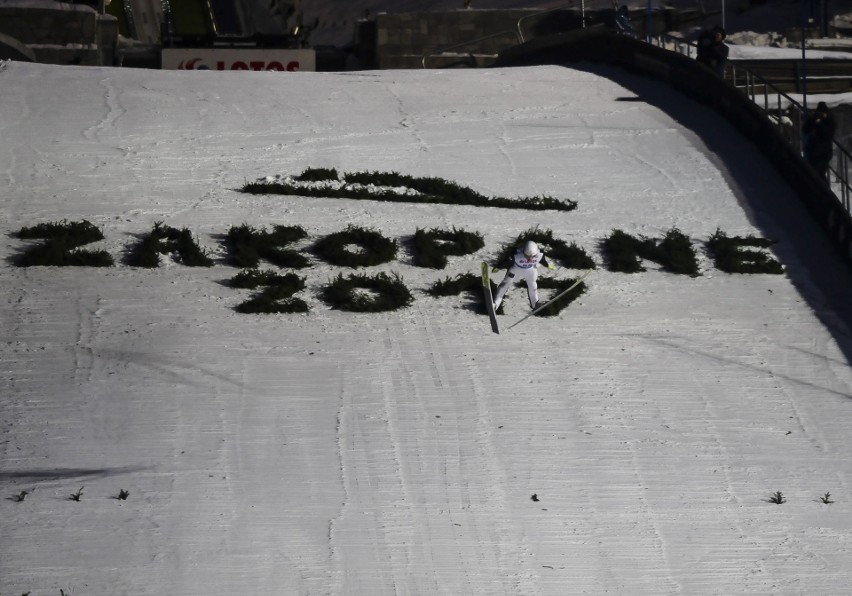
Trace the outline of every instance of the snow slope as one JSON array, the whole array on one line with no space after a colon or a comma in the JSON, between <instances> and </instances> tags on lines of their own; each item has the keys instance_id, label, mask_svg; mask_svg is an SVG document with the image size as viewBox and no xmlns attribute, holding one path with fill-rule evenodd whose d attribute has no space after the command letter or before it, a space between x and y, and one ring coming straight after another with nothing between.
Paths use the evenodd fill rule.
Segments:
<instances>
[{"instance_id":1,"label":"snow slope","mask_svg":"<svg viewBox=\"0 0 852 596\"><path fill-rule=\"evenodd\" d=\"M0 594L75 595L388 594L844 594L852 581L852 413L847 273L779 177L734 128L663 86L615 70L548 67L479 71L398 71L342 73L177 72L5 63L0 71L2 322L0 396ZM224 263L223 233L240 223L302 225L314 240L352 224L372 227L404 244L418 228L460 228L483 233L486 247L438 272L414 267L407 248L395 263L365 270L399 272L417 300L400 312L357 315L329 309L319 299L320 288L343 270L317 261L305 274L310 312L303 315L242 315L232 309L249 294L222 284L238 272ZM471 271L534 225L585 249L599 265L584 296L555 319L534 319L495 337L469 297L432 299L425 292L437 280ZM579 202L576 212L540 212L241 194L235 190L249 179L300 172L307 167L388 171L453 180L492 196L550 195ZM104 229L106 248L120 263L110 269L18 267L9 261L29 244L10 235L22 226L86 218ZM598 243L614 229L658 238L675 226L695 241L703 272L696 279L669 274L650 261L644 274L606 272ZM187 268L168 259L151 271L120 264L124 252L157 221L190 229L218 263L210 269ZM773 253L788 269L783 275L727 275L716 269L702 248L715 230L778 239ZM514 288L506 299L503 327L526 314L524 291ZM768 501L777 490L788 500L780 506Z\"/></svg>"}]
</instances>

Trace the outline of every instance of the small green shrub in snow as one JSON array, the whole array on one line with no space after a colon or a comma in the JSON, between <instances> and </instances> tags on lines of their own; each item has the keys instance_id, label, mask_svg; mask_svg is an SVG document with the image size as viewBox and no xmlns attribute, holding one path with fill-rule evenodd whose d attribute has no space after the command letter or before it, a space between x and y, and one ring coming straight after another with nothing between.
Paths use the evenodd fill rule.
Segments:
<instances>
[{"instance_id":1,"label":"small green shrub in snow","mask_svg":"<svg viewBox=\"0 0 852 596\"><path fill-rule=\"evenodd\" d=\"M456 296L465 291L481 293L482 284L480 276L475 274L461 274L453 278L445 278L434 283L426 292L435 297L439 297Z\"/></svg>"},{"instance_id":2,"label":"small green shrub in snow","mask_svg":"<svg viewBox=\"0 0 852 596\"><path fill-rule=\"evenodd\" d=\"M580 283L554 303L550 304L539 311L535 316L548 317L555 316L586 292L587 288L584 281ZM554 296L567 289L577 281L576 278L561 279L547 278L539 277L537 286L541 289L551 289Z\"/></svg>"},{"instance_id":3,"label":"small green shrub in snow","mask_svg":"<svg viewBox=\"0 0 852 596\"><path fill-rule=\"evenodd\" d=\"M294 178L296 180L302 182L310 182L335 181L339 179L338 171L334 168L307 168L299 175Z\"/></svg>"},{"instance_id":4,"label":"small green shrub in snow","mask_svg":"<svg viewBox=\"0 0 852 596\"><path fill-rule=\"evenodd\" d=\"M444 269L448 263L447 256L459 256L471 254L484 247L484 239L481 233L475 232L469 232L455 227L451 230L434 229L426 230L418 228L415 233L414 242L417 264L422 267L437 269Z\"/></svg>"},{"instance_id":5,"label":"small green shrub in snow","mask_svg":"<svg viewBox=\"0 0 852 596\"><path fill-rule=\"evenodd\" d=\"M104 250L92 251L78 249L80 246L105 239L102 231L88 221L70 222L63 220L59 222L39 224L35 226L23 228L13 235L23 239L41 239L45 242L28 249L15 260L15 264L22 267L39 266L77 266L108 267L114 264L112 256Z\"/></svg>"},{"instance_id":6,"label":"small green shrub in snow","mask_svg":"<svg viewBox=\"0 0 852 596\"><path fill-rule=\"evenodd\" d=\"M398 274L387 275L383 272L372 276L361 274L355 274L345 277L341 274L323 289L322 298L334 308L354 312L376 312L391 311L410 306L414 299Z\"/></svg>"},{"instance_id":7,"label":"small green shrub in snow","mask_svg":"<svg viewBox=\"0 0 852 596\"><path fill-rule=\"evenodd\" d=\"M384 264L396 259L398 247L397 241L386 237L376 231L353 226L349 226L345 230L326 236L315 243L312 248L314 253L328 262L334 265L354 268ZM357 246L357 250L351 250L352 245Z\"/></svg>"},{"instance_id":8,"label":"small green shrub in snow","mask_svg":"<svg viewBox=\"0 0 852 596\"><path fill-rule=\"evenodd\" d=\"M562 201L548 196L540 196L512 199L501 197L488 197L456 183L433 177L415 177L394 172L367 172L343 173L342 184L308 184L304 183L341 182L335 169L310 168L292 179L264 179L243 185L240 191L251 194L273 194L328 198L342 198L398 202L448 204L506 208L513 209L570 211L577 208L577 203L569 200Z\"/></svg>"},{"instance_id":9,"label":"small green shrub in snow","mask_svg":"<svg viewBox=\"0 0 852 596\"><path fill-rule=\"evenodd\" d=\"M646 270L641 264L640 258L657 262L668 272L693 276L699 276L698 263L696 253L689 238L674 227L659 241L645 236L635 237L620 230L615 230L601 242L601 249L610 271L629 273L641 272Z\"/></svg>"},{"instance_id":10,"label":"small green shrub in snow","mask_svg":"<svg viewBox=\"0 0 852 596\"><path fill-rule=\"evenodd\" d=\"M483 315L487 314L484 299L481 276L476 274L459 274L454 278L445 278L434 283L426 292L433 297L444 297L457 296L465 292L472 296L475 306L475 311L479 314ZM503 307L502 303L500 307L496 312L499 314L503 314ZM495 290L495 285L492 280L491 284L492 294Z\"/></svg>"},{"instance_id":11,"label":"small green shrub in snow","mask_svg":"<svg viewBox=\"0 0 852 596\"><path fill-rule=\"evenodd\" d=\"M209 267L213 265L213 260L204 253L195 241L190 231L186 228L179 230L163 224L163 222L156 222L151 232L143 236L130 251L127 260L128 265L149 268L159 267L161 254L175 254L178 262L188 267Z\"/></svg>"},{"instance_id":12,"label":"small green shrub in snow","mask_svg":"<svg viewBox=\"0 0 852 596\"><path fill-rule=\"evenodd\" d=\"M775 244L774 240L761 238L757 238L752 235L745 237L729 237L719 229L708 240L707 246L717 268L728 273L755 273L782 274L784 270L782 265L765 252L760 250L743 249L742 247L767 248Z\"/></svg>"},{"instance_id":13,"label":"small green shrub in snow","mask_svg":"<svg viewBox=\"0 0 852 596\"><path fill-rule=\"evenodd\" d=\"M242 271L227 282L230 287L246 289L262 289L249 299L241 303L235 308L236 312L251 314L303 313L309 310L307 303L294 295L305 288L305 278L300 277L293 273L282 274L267 270L261 271L254 269L249 269Z\"/></svg>"},{"instance_id":14,"label":"small green shrub in snow","mask_svg":"<svg viewBox=\"0 0 852 596\"><path fill-rule=\"evenodd\" d=\"M253 228L247 224L230 228L225 238L229 249L229 260L232 265L244 268L256 268L262 259L282 268L301 269L309 266L309 261L305 256L294 250L284 248L285 246L307 237L307 232L300 226L292 226L274 225L271 232L266 230Z\"/></svg>"}]
</instances>

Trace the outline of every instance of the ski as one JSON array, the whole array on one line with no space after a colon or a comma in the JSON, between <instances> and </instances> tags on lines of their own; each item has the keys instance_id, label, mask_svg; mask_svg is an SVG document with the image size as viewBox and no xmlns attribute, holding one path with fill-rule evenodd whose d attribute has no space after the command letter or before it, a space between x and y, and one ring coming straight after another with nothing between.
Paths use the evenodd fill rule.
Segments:
<instances>
[{"instance_id":1,"label":"ski","mask_svg":"<svg viewBox=\"0 0 852 596\"><path fill-rule=\"evenodd\" d=\"M499 329L494 308L489 271L490 269L488 263L482 261L481 266L481 273L485 306L489 317L492 330L495 334L499 334Z\"/></svg>"},{"instance_id":2,"label":"ski","mask_svg":"<svg viewBox=\"0 0 852 596\"><path fill-rule=\"evenodd\" d=\"M533 310L525 316L511 325L510 324L509 330L524 321L528 318L534 315L578 286L586 277L592 273L593 269L588 269L585 273L576 280L571 286L560 292L550 300Z\"/></svg>"}]
</instances>

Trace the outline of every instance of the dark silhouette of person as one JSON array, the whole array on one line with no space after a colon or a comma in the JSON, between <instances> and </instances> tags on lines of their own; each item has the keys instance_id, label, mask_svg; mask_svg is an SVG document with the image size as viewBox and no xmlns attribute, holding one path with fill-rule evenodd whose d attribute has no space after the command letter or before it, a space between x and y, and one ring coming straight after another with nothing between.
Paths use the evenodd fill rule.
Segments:
<instances>
[{"instance_id":1,"label":"dark silhouette of person","mask_svg":"<svg viewBox=\"0 0 852 596\"><path fill-rule=\"evenodd\" d=\"M802 128L805 158L820 175L827 180L829 164L833 155L833 141L836 129L836 122L825 102L819 102L816 109L807 118Z\"/></svg>"},{"instance_id":2,"label":"dark silhouette of person","mask_svg":"<svg viewBox=\"0 0 852 596\"><path fill-rule=\"evenodd\" d=\"M630 18L628 6L621 5L617 11L614 18L614 25L618 33L633 36L635 36L635 32Z\"/></svg>"},{"instance_id":3,"label":"dark silhouette of person","mask_svg":"<svg viewBox=\"0 0 852 596\"><path fill-rule=\"evenodd\" d=\"M724 42L726 35L725 30L718 26L710 30L706 30L702 32L697 41L697 53L696 58L699 63L703 64L715 72L718 76L723 77L729 53L729 48Z\"/></svg>"}]
</instances>

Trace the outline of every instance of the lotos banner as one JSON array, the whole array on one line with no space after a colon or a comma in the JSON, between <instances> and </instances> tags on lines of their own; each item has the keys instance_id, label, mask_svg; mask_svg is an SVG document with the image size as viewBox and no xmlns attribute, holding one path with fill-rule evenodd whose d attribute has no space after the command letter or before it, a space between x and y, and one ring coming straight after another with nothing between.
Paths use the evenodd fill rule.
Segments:
<instances>
[{"instance_id":1,"label":"lotos banner","mask_svg":"<svg viewBox=\"0 0 852 596\"><path fill-rule=\"evenodd\" d=\"M245 49L223 48L163 48L161 69L180 70L256 71L279 71L283 72L316 71L316 60L315 51L310 49Z\"/></svg>"}]
</instances>

